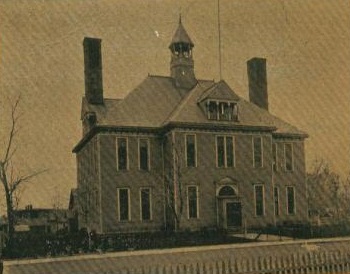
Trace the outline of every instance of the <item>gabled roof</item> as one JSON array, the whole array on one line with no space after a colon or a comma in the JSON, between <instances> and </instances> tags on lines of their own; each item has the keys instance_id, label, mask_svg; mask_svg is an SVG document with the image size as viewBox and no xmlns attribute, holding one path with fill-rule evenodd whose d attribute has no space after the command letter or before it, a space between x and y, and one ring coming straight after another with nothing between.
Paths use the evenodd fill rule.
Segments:
<instances>
[{"instance_id":1,"label":"gabled roof","mask_svg":"<svg viewBox=\"0 0 350 274\"><path fill-rule=\"evenodd\" d=\"M239 100L239 96L237 96L227 84L225 81L221 81L216 84L214 84L202 94L198 100L200 102L201 102L207 99L222 100L238 101Z\"/></svg>"},{"instance_id":2,"label":"gabled roof","mask_svg":"<svg viewBox=\"0 0 350 274\"><path fill-rule=\"evenodd\" d=\"M96 106L89 105L86 100L83 100L83 105L82 109L96 112L97 118L97 125L106 126L140 127L158 128L162 126L164 121L189 93L184 90L175 88L172 77L152 76L148 76L141 84L132 91L122 100L106 100L104 105ZM199 81L201 86L205 89L212 85L213 81Z\"/></svg>"},{"instance_id":3,"label":"gabled roof","mask_svg":"<svg viewBox=\"0 0 350 274\"><path fill-rule=\"evenodd\" d=\"M305 135L305 133L276 117L267 111L247 101L240 97L229 87L225 81L221 81L217 83L213 83L208 89L203 90L203 88L198 85L189 93L185 100L182 101L172 114L164 123L164 125L172 122L177 123L198 124L198 123L210 125L217 125L221 124L226 125L241 125L251 127L263 127L276 128L275 132L278 133L301 135ZM239 121L231 121L209 120L208 119L204 110L199 107L199 103L207 99L226 100L237 102L239 115Z\"/></svg>"},{"instance_id":4,"label":"gabled roof","mask_svg":"<svg viewBox=\"0 0 350 274\"><path fill-rule=\"evenodd\" d=\"M308 135L302 131L278 118L267 111L245 100L239 96L229 87L225 81L216 82L207 80L198 80L196 85L192 90L188 91L176 88L171 77L155 76L149 76L144 80L122 100L110 99L105 99L104 105L90 105L84 98L82 104L82 116L88 111L96 113L97 120L95 127L120 128L136 129L136 128L160 130L172 124L178 124L196 127L196 126L216 128L214 127L222 127L256 129L273 132L275 136L284 136L304 138ZM238 121L208 120L205 108L203 103L206 99L219 100L226 100L235 102L238 107ZM84 139L72 150L77 152L83 143Z\"/></svg>"},{"instance_id":5,"label":"gabled roof","mask_svg":"<svg viewBox=\"0 0 350 274\"><path fill-rule=\"evenodd\" d=\"M172 39L171 43L169 47L171 47L172 44L177 43L183 43L188 44L192 47L194 47L194 44L183 26L180 19L178 27Z\"/></svg>"}]
</instances>

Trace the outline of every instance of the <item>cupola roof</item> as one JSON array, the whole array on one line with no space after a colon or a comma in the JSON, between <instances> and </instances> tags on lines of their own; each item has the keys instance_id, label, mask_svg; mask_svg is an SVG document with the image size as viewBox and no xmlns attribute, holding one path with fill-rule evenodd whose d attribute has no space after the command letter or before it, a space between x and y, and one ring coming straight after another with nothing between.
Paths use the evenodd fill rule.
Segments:
<instances>
[{"instance_id":1,"label":"cupola roof","mask_svg":"<svg viewBox=\"0 0 350 274\"><path fill-rule=\"evenodd\" d=\"M181 22L181 17L180 15L179 23L178 27L172 39L171 43L169 47L174 44L179 43L189 44L192 47L194 47L194 45L192 41Z\"/></svg>"}]
</instances>

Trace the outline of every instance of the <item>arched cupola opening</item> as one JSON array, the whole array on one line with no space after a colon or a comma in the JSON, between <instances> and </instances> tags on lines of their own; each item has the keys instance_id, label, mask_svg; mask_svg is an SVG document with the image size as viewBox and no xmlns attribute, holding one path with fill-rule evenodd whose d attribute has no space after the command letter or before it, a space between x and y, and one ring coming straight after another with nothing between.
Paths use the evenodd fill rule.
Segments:
<instances>
[{"instance_id":1,"label":"arched cupola opening","mask_svg":"<svg viewBox=\"0 0 350 274\"><path fill-rule=\"evenodd\" d=\"M183 26L181 20L181 15L180 17L179 24L177 29L175 33L169 46L171 53L171 60L170 64L171 76L174 80L174 83L177 88L188 89L192 89L196 85L197 81L194 72L194 64L193 60L192 51L194 44Z\"/></svg>"}]
</instances>

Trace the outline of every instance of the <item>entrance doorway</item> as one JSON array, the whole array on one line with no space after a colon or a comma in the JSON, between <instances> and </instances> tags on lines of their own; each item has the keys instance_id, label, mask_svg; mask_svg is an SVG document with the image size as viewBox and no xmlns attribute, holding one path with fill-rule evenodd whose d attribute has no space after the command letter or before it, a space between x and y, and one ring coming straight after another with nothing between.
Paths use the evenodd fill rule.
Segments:
<instances>
[{"instance_id":1,"label":"entrance doorway","mask_svg":"<svg viewBox=\"0 0 350 274\"><path fill-rule=\"evenodd\" d=\"M240 197L238 196L237 187L233 185L223 185L217 190L218 220L218 224L221 228L226 229L234 229L238 228L242 226L242 205Z\"/></svg>"},{"instance_id":2,"label":"entrance doorway","mask_svg":"<svg viewBox=\"0 0 350 274\"><path fill-rule=\"evenodd\" d=\"M241 203L239 202L227 202L226 205L226 212L225 216L226 222L226 226L227 228L234 227L238 227L242 226L242 216Z\"/></svg>"}]
</instances>

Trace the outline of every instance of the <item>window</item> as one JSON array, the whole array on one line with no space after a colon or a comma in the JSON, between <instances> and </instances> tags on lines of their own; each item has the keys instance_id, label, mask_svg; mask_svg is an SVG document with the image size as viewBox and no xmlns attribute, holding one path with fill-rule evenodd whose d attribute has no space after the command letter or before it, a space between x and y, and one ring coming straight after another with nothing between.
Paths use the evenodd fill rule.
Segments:
<instances>
[{"instance_id":1,"label":"window","mask_svg":"<svg viewBox=\"0 0 350 274\"><path fill-rule=\"evenodd\" d=\"M263 166L262 157L262 138L260 137L254 137L253 140L253 155L254 167L258 168Z\"/></svg>"},{"instance_id":2,"label":"window","mask_svg":"<svg viewBox=\"0 0 350 274\"><path fill-rule=\"evenodd\" d=\"M279 204L279 189L278 187L274 187L274 206L275 216L279 216L280 215Z\"/></svg>"},{"instance_id":3,"label":"window","mask_svg":"<svg viewBox=\"0 0 350 274\"><path fill-rule=\"evenodd\" d=\"M197 186L188 186L187 190L188 206L188 218L192 219L194 218L198 218L198 190Z\"/></svg>"},{"instance_id":4,"label":"window","mask_svg":"<svg viewBox=\"0 0 350 274\"><path fill-rule=\"evenodd\" d=\"M230 186L224 186L220 189L219 194L219 196L236 196L236 193L234 189Z\"/></svg>"},{"instance_id":5,"label":"window","mask_svg":"<svg viewBox=\"0 0 350 274\"><path fill-rule=\"evenodd\" d=\"M149 139L139 139L139 168L140 170L144 170L146 171L150 169L149 158Z\"/></svg>"},{"instance_id":6,"label":"window","mask_svg":"<svg viewBox=\"0 0 350 274\"><path fill-rule=\"evenodd\" d=\"M216 141L217 162L217 167L233 167L235 166L234 139L232 136L217 136Z\"/></svg>"},{"instance_id":7,"label":"window","mask_svg":"<svg viewBox=\"0 0 350 274\"><path fill-rule=\"evenodd\" d=\"M287 214L290 215L295 214L295 192L294 187L290 186L288 186L287 189Z\"/></svg>"},{"instance_id":8,"label":"window","mask_svg":"<svg viewBox=\"0 0 350 274\"><path fill-rule=\"evenodd\" d=\"M277 155L277 144L275 143L273 144L272 145L272 149L273 165L273 171L277 171L278 170Z\"/></svg>"},{"instance_id":9,"label":"window","mask_svg":"<svg viewBox=\"0 0 350 274\"><path fill-rule=\"evenodd\" d=\"M126 221L130 220L130 206L129 189L125 188L122 188L118 189L118 208L119 220L122 221Z\"/></svg>"},{"instance_id":10,"label":"window","mask_svg":"<svg viewBox=\"0 0 350 274\"><path fill-rule=\"evenodd\" d=\"M128 159L127 154L127 139L125 138L117 138L117 166L118 170L126 170L127 168Z\"/></svg>"},{"instance_id":11,"label":"window","mask_svg":"<svg viewBox=\"0 0 350 274\"><path fill-rule=\"evenodd\" d=\"M196 140L195 135L186 135L186 166L189 167L196 167Z\"/></svg>"},{"instance_id":12,"label":"window","mask_svg":"<svg viewBox=\"0 0 350 274\"><path fill-rule=\"evenodd\" d=\"M209 102L208 109L208 119L213 120L217 120L218 118L218 112L217 103L215 102Z\"/></svg>"},{"instance_id":13,"label":"window","mask_svg":"<svg viewBox=\"0 0 350 274\"><path fill-rule=\"evenodd\" d=\"M290 143L284 145L285 159L285 167L286 171L292 171L293 169L293 151L292 144Z\"/></svg>"},{"instance_id":14,"label":"window","mask_svg":"<svg viewBox=\"0 0 350 274\"><path fill-rule=\"evenodd\" d=\"M151 189L149 188L141 188L140 193L140 197L141 203L140 201L141 209L141 220L151 220Z\"/></svg>"},{"instance_id":15,"label":"window","mask_svg":"<svg viewBox=\"0 0 350 274\"><path fill-rule=\"evenodd\" d=\"M254 186L255 194L255 212L256 216L263 216L264 214L264 186L262 185L256 185Z\"/></svg>"},{"instance_id":16,"label":"window","mask_svg":"<svg viewBox=\"0 0 350 274\"><path fill-rule=\"evenodd\" d=\"M212 120L216 120L231 121L229 120L237 121L238 119L238 108L236 103L224 101L225 102L215 101L208 101L207 103L208 119Z\"/></svg>"}]
</instances>

